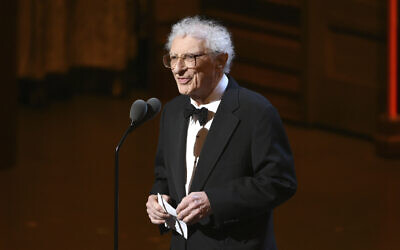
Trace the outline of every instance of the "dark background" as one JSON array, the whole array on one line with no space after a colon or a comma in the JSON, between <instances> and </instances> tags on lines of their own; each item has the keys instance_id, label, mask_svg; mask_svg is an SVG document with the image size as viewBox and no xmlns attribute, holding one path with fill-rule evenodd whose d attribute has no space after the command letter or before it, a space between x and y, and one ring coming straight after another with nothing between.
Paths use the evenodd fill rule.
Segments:
<instances>
[{"instance_id":1,"label":"dark background","mask_svg":"<svg viewBox=\"0 0 400 250\"><path fill-rule=\"evenodd\" d=\"M20 0L3 3L0 12L1 37L0 42L1 101L0 118L0 249L111 249L113 245L113 172L114 148L129 123L129 107L134 100L156 96L165 102L178 94L170 72L163 68L161 58L165 51L163 47L171 25L182 17L199 14L219 20L231 30L237 56L234 61L231 74L240 84L263 94L277 107L283 119L294 154L300 189L293 199L276 209L275 224L279 249L394 249L399 245L400 201L400 161L392 144L385 144L384 152L392 152L387 159L375 150L382 144L382 132L386 141L399 140L399 130L382 131L381 124L387 122L387 2L379 0L339 0L319 1L307 0L186 1L180 0L48 0L38 1ZM121 151L120 249L168 249L168 235L160 237L157 228L148 221L145 205L152 182L152 167L158 132L158 116L131 134Z\"/></svg>"}]
</instances>

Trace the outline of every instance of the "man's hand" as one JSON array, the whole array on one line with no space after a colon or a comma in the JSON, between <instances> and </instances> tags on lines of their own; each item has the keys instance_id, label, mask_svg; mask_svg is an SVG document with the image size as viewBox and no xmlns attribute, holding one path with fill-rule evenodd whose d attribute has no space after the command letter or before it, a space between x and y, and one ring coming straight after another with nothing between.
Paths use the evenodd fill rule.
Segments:
<instances>
[{"instance_id":1,"label":"man's hand","mask_svg":"<svg viewBox=\"0 0 400 250\"><path fill-rule=\"evenodd\" d=\"M166 221L170 216L158 203L157 195L150 195L146 204L148 216L153 224L162 224L166 222ZM162 195L163 199L168 202L170 198L168 195Z\"/></svg>"},{"instance_id":2,"label":"man's hand","mask_svg":"<svg viewBox=\"0 0 400 250\"><path fill-rule=\"evenodd\" d=\"M185 223L192 224L197 222L201 219L211 214L211 206L207 196L205 192L193 192L188 195L182 199L181 203L178 206L176 210L179 220L183 220Z\"/></svg>"}]
</instances>

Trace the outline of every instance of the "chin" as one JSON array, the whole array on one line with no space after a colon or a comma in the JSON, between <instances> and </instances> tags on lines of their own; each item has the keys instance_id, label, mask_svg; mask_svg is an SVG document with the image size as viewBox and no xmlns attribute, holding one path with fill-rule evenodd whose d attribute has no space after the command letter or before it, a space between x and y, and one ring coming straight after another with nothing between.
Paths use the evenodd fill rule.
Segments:
<instances>
[{"instance_id":1,"label":"chin","mask_svg":"<svg viewBox=\"0 0 400 250\"><path fill-rule=\"evenodd\" d=\"M178 90L180 94L185 95L189 95L190 91L186 90L188 89L179 88L178 86Z\"/></svg>"},{"instance_id":2,"label":"chin","mask_svg":"<svg viewBox=\"0 0 400 250\"><path fill-rule=\"evenodd\" d=\"M180 94L184 95L191 96L192 92L188 91L181 91Z\"/></svg>"},{"instance_id":3,"label":"chin","mask_svg":"<svg viewBox=\"0 0 400 250\"><path fill-rule=\"evenodd\" d=\"M186 95L190 95L193 91L190 87L186 85L184 86L178 85L178 90L180 94Z\"/></svg>"}]
</instances>

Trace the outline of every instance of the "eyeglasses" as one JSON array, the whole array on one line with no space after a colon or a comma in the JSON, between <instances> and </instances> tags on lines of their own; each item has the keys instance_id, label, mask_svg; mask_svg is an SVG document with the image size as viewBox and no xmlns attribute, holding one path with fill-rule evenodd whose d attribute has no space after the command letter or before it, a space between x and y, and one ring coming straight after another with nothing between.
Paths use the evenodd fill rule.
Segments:
<instances>
[{"instance_id":1,"label":"eyeglasses","mask_svg":"<svg viewBox=\"0 0 400 250\"><path fill-rule=\"evenodd\" d=\"M171 68L171 69L175 68L178 62L179 58L183 59L184 63L187 68L192 68L196 67L196 58L206 55L211 53L202 53L200 54L184 54L180 56L167 54L163 56L163 63L166 68Z\"/></svg>"}]
</instances>

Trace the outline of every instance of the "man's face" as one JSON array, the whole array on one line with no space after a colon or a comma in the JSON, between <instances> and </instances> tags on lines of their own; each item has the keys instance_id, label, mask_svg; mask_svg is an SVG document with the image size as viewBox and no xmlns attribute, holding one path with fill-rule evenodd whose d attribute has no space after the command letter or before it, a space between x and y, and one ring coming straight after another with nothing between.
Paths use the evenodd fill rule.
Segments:
<instances>
[{"instance_id":1,"label":"man's face","mask_svg":"<svg viewBox=\"0 0 400 250\"><path fill-rule=\"evenodd\" d=\"M172 72L176 81L180 94L188 95L199 102L203 101L207 98L218 83L221 76L222 70L213 54L207 54L211 52L206 48L204 40L199 39L189 36L178 36L172 41L170 52L170 56L176 56L181 57L188 54L197 55L203 55L196 58L196 66L188 68L183 59L179 58L176 64L172 69Z\"/></svg>"}]
</instances>

